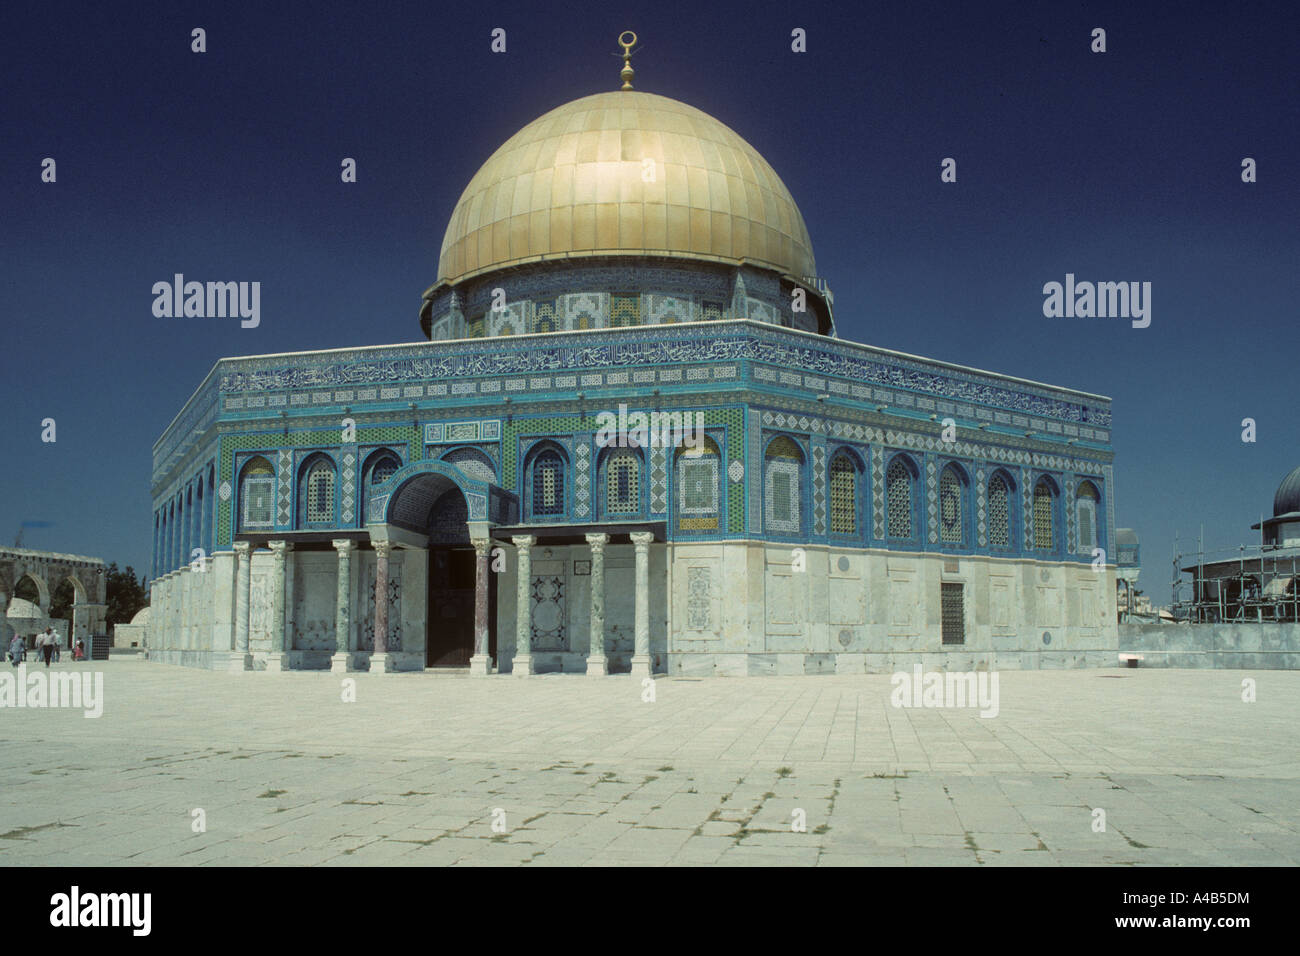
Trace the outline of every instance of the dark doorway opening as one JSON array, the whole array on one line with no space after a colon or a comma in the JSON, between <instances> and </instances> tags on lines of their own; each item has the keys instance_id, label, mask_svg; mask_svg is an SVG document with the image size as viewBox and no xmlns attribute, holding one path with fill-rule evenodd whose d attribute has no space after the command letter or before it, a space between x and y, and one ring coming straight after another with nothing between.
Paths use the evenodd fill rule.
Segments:
<instances>
[{"instance_id":1,"label":"dark doorway opening","mask_svg":"<svg viewBox=\"0 0 1300 956\"><path fill-rule=\"evenodd\" d=\"M428 605L426 636L426 667L468 667L474 651L474 606L476 553L472 547L436 547L429 550ZM496 604L496 576L489 573L488 606L489 654L495 660L496 652L495 608Z\"/></svg>"}]
</instances>

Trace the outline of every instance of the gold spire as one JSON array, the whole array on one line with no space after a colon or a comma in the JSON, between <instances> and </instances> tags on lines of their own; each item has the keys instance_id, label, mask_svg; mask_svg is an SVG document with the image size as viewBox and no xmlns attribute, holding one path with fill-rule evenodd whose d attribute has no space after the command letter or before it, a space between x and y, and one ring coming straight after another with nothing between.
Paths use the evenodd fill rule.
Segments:
<instances>
[{"instance_id":1,"label":"gold spire","mask_svg":"<svg viewBox=\"0 0 1300 956\"><path fill-rule=\"evenodd\" d=\"M635 72L629 63L633 48L637 42L637 37L635 33L629 30L620 34L617 41L619 45L623 47L623 54L624 64L619 76L623 81L622 90L633 90L632 81Z\"/></svg>"}]
</instances>

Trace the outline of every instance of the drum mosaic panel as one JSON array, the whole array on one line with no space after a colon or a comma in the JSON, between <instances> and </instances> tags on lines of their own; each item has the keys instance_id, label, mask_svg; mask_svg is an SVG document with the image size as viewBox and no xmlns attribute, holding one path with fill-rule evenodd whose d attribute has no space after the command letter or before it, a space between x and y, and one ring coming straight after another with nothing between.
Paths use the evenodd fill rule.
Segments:
<instances>
[{"instance_id":1,"label":"drum mosaic panel","mask_svg":"<svg viewBox=\"0 0 1300 956\"><path fill-rule=\"evenodd\" d=\"M612 294L610 300L610 326L614 328L637 326L641 324L641 306L639 294L631 293L629 294Z\"/></svg>"}]
</instances>

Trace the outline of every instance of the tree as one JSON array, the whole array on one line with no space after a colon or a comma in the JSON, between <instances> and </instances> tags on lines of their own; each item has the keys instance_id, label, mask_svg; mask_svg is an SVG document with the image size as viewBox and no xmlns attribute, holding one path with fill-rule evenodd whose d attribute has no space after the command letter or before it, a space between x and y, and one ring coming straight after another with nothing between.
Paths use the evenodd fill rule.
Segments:
<instances>
[{"instance_id":1,"label":"tree","mask_svg":"<svg viewBox=\"0 0 1300 956\"><path fill-rule=\"evenodd\" d=\"M66 620L72 620L72 608L75 601L75 590L71 579L65 578L55 589L51 596L50 606L47 616L52 619L56 618Z\"/></svg>"},{"instance_id":2,"label":"tree","mask_svg":"<svg viewBox=\"0 0 1300 956\"><path fill-rule=\"evenodd\" d=\"M148 604L143 577L137 578L133 568L129 565L123 570L118 569L116 562L111 562L106 570L106 623L109 627L121 623L129 623L139 611Z\"/></svg>"}]
</instances>

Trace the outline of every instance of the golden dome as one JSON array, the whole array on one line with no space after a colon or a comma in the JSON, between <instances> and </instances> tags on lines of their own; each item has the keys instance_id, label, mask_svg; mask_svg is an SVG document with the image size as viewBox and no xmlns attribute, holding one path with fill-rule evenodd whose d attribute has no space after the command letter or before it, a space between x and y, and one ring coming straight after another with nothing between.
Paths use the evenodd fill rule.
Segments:
<instances>
[{"instance_id":1,"label":"golden dome","mask_svg":"<svg viewBox=\"0 0 1300 956\"><path fill-rule=\"evenodd\" d=\"M611 255L648 255L761 265L795 277L816 276L814 256L805 223L786 186L758 152L730 128L701 111L672 99L639 91L619 90L582 97L548 112L513 135L482 166L465 189L451 217L441 249L438 282L454 282L501 267L554 259Z\"/></svg>"}]
</instances>

